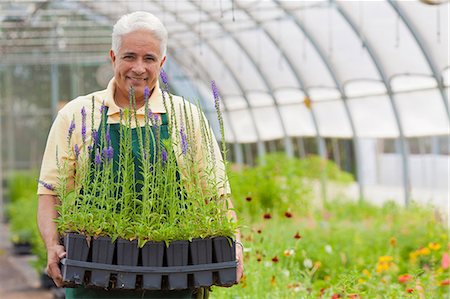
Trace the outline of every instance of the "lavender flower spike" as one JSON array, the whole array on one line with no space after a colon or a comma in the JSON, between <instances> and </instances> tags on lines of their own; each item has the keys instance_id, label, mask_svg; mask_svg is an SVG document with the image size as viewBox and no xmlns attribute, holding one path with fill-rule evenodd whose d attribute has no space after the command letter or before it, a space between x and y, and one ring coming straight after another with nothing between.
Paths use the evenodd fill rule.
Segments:
<instances>
[{"instance_id":1,"label":"lavender flower spike","mask_svg":"<svg viewBox=\"0 0 450 299\"><path fill-rule=\"evenodd\" d=\"M150 91L148 87L146 86L144 89L144 100L147 101L150 95Z\"/></svg>"},{"instance_id":2,"label":"lavender flower spike","mask_svg":"<svg viewBox=\"0 0 450 299\"><path fill-rule=\"evenodd\" d=\"M103 155L107 160L108 161L112 160L113 158L113 148L111 146L107 146L109 147L103 149Z\"/></svg>"},{"instance_id":3,"label":"lavender flower spike","mask_svg":"<svg viewBox=\"0 0 450 299\"><path fill-rule=\"evenodd\" d=\"M211 81L211 86L213 93L214 98L216 102L219 101L220 97L218 89L214 80Z\"/></svg>"},{"instance_id":4,"label":"lavender flower spike","mask_svg":"<svg viewBox=\"0 0 450 299\"><path fill-rule=\"evenodd\" d=\"M185 155L188 149L188 142L187 137L183 123L181 123L180 133L181 141L182 150L182 154Z\"/></svg>"},{"instance_id":5,"label":"lavender flower spike","mask_svg":"<svg viewBox=\"0 0 450 299\"><path fill-rule=\"evenodd\" d=\"M81 130L82 140L83 144L85 144L86 138L86 111L84 106L81 110L82 122L82 126Z\"/></svg>"},{"instance_id":6,"label":"lavender flower spike","mask_svg":"<svg viewBox=\"0 0 450 299\"><path fill-rule=\"evenodd\" d=\"M164 70L164 69L161 68L160 72L160 76L162 81L165 86L165 89L168 90L168 79L167 75Z\"/></svg>"},{"instance_id":7,"label":"lavender flower spike","mask_svg":"<svg viewBox=\"0 0 450 299\"><path fill-rule=\"evenodd\" d=\"M98 144L99 140L97 139L99 138L97 130L94 129L92 132L92 136L94 143L94 144Z\"/></svg>"},{"instance_id":8,"label":"lavender flower spike","mask_svg":"<svg viewBox=\"0 0 450 299\"><path fill-rule=\"evenodd\" d=\"M98 148L97 147L95 158L95 162L94 160L95 165L100 165L101 163L101 155Z\"/></svg>"},{"instance_id":9,"label":"lavender flower spike","mask_svg":"<svg viewBox=\"0 0 450 299\"><path fill-rule=\"evenodd\" d=\"M53 185L49 183L47 183L41 180L38 180L38 183L42 185L47 189L51 191L54 191L55 189Z\"/></svg>"},{"instance_id":10,"label":"lavender flower spike","mask_svg":"<svg viewBox=\"0 0 450 299\"><path fill-rule=\"evenodd\" d=\"M109 146L111 144L110 133L110 127L108 124L106 131L105 140L106 138L106 144Z\"/></svg>"},{"instance_id":11,"label":"lavender flower spike","mask_svg":"<svg viewBox=\"0 0 450 299\"><path fill-rule=\"evenodd\" d=\"M72 120L69 127L68 134L68 140L70 140L75 129L75 124L74 120Z\"/></svg>"},{"instance_id":12,"label":"lavender flower spike","mask_svg":"<svg viewBox=\"0 0 450 299\"><path fill-rule=\"evenodd\" d=\"M75 143L74 150L76 160L78 160L79 155L80 153L80 149L77 143L76 145Z\"/></svg>"},{"instance_id":13,"label":"lavender flower spike","mask_svg":"<svg viewBox=\"0 0 450 299\"><path fill-rule=\"evenodd\" d=\"M167 161L168 155L167 151L163 148L161 152L162 162L163 167Z\"/></svg>"}]
</instances>

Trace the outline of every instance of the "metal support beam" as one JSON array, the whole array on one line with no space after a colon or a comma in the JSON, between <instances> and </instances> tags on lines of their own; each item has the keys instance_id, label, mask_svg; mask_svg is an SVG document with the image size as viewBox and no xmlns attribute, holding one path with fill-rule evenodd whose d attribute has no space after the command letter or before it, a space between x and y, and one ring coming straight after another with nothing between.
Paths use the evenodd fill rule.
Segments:
<instances>
[{"instance_id":1,"label":"metal support beam","mask_svg":"<svg viewBox=\"0 0 450 299\"><path fill-rule=\"evenodd\" d=\"M51 66L51 108L53 120L55 118L58 112L59 94L59 68L58 64L54 63Z\"/></svg>"},{"instance_id":2,"label":"metal support beam","mask_svg":"<svg viewBox=\"0 0 450 299\"><path fill-rule=\"evenodd\" d=\"M374 48L366 38L362 38L362 42L364 46L367 50L382 80L385 85L388 95L398 128L399 132L400 149L403 163L403 173L404 195L405 205L408 205L410 198L410 188L411 190L409 174L408 147L401 122L400 116L397 105L395 101L393 92L388 79L386 75L383 67L376 53ZM335 2L337 10L348 24L357 36L361 37L363 36L353 20L349 16L341 6L333 0L329 0Z\"/></svg>"}]
</instances>

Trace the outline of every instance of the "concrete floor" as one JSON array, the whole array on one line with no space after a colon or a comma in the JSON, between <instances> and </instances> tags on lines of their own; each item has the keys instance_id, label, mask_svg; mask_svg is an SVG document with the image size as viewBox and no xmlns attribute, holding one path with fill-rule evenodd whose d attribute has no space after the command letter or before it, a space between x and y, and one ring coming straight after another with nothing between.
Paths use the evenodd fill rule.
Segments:
<instances>
[{"instance_id":1,"label":"concrete floor","mask_svg":"<svg viewBox=\"0 0 450 299\"><path fill-rule=\"evenodd\" d=\"M18 256L11 254L11 243L9 242L8 229L7 225L2 223L0 226L0 298L5 299L50 299L54 298L53 292L49 290L45 290L40 288L39 278L36 272L29 264L29 262L33 257L28 255Z\"/></svg>"}]
</instances>

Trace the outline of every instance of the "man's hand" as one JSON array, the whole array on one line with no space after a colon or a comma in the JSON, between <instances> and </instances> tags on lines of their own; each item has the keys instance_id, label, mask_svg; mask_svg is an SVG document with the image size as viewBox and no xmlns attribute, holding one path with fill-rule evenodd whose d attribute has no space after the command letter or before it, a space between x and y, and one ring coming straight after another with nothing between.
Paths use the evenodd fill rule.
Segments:
<instances>
[{"instance_id":1,"label":"man's hand","mask_svg":"<svg viewBox=\"0 0 450 299\"><path fill-rule=\"evenodd\" d=\"M243 246L240 244L242 243L236 243L236 250L237 268L237 283L239 283L244 273L244 263L243 250Z\"/></svg>"},{"instance_id":2,"label":"man's hand","mask_svg":"<svg viewBox=\"0 0 450 299\"><path fill-rule=\"evenodd\" d=\"M59 268L59 264L60 260L66 256L65 248L61 245L55 245L47 249L47 266L46 270L47 274L51 277L57 286L60 287L63 285L63 281L60 269Z\"/></svg>"}]
</instances>

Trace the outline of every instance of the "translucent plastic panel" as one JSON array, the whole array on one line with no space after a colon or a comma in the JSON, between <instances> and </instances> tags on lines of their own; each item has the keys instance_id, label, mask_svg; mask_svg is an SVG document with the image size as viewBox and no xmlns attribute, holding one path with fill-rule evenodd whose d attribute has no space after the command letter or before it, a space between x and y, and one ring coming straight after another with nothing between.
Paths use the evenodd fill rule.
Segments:
<instances>
[{"instance_id":1,"label":"translucent plastic panel","mask_svg":"<svg viewBox=\"0 0 450 299\"><path fill-rule=\"evenodd\" d=\"M249 102L252 107L264 106L273 105L274 103L274 99L270 94L258 92L250 92L246 95Z\"/></svg>"},{"instance_id":2,"label":"translucent plastic panel","mask_svg":"<svg viewBox=\"0 0 450 299\"><path fill-rule=\"evenodd\" d=\"M282 87L299 87L299 85L295 78L293 71L279 50L276 42L277 35L272 36L272 33L261 30L256 30L239 33L236 33L235 35L245 50L250 55L251 59L260 73L271 89Z\"/></svg>"},{"instance_id":3,"label":"translucent plastic panel","mask_svg":"<svg viewBox=\"0 0 450 299\"><path fill-rule=\"evenodd\" d=\"M276 90L274 93L276 98L276 102L279 104L292 104L301 103L303 104L305 96L304 92L302 90L296 89L279 89L281 90Z\"/></svg>"},{"instance_id":4,"label":"translucent plastic panel","mask_svg":"<svg viewBox=\"0 0 450 299\"><path fill-rule=\"evenodd\" d=\"M449 66L449 5L448 1L443 1L444 3L440 5L427 5L419 1L396 1L397 4L408 19L411 21L412 25L422 41L425 50L429 52L432 59L440 71Z\"/></svg>"},{"instance_id":5,"label":"translucent plastic panel","mask_svg":"<svg viewBox=\"0 0 450 299\"><path fill-rule=\"evenodd\" d=\"M235 110L248 108L248 106L247 102L244 97L240 96L227 96L223 99L224 103L224 104L228 110Z\"/></svg>"},{"instance_id":6,"label":"translucent plastic panel","mask_svg":"<svg viewBox=\"0 0 450 299\"><path fill-rule=\"evenodd\" d=\"M221 57L219 59L226 63L229 69L233 72L235 77L239 80L241 85L247 90L255 90L264 91L268 89L254 65L250 60L248 56L243 52L241 48L232 37L228 36L218 40L211 41L211 45L213 46L216 53L220 53ZM205 57L204 63L212 67L220 66L220 62L215 64L211 64L211 61L208 61L208 57Z\"/></svg>"},{"instance_id":7,"label":"translucent plastic panel","mask_svg":"<svg viewBox=\"0 0 450 299\"><path fill-rule=\"evenodd\" d=\"M348 102L349 108L354 121L356 133L359 137L376 138L393 138L398 137L399 132L398 127L389 98L386 96L374 96L370 97L349 99Z\"/></svg>"},{"instance_id":8,"label":"translucent plastic panel","mask_svg":"<svg viewBox=\"0 0 450 299\"><path fill-rule=\"evenodd\" d=\"M255 126L250 114L249 110L241 110L237 111L233 111L233 113L228 114L229 118L229 122L232 123L236 131L236 142L241 143L247 143L254 142L258 141L257 134L255 130Z\"/></svg>"},{"instance_id":9,"label":"translucent plastic panel","mask_svg":"<svg viewBox=\"0 0 450 299\"><path fill-rule=\"evenodd\" d=\"M225 139L228 142L235 142L236 138L235 137L235 133L236 129L233 127L234 123L230 123L228 113L222 113L222 117L224 125ZM204 114L206 115L214 134L216 139L220 141L222 137L221 138L220 126L218 120L217 115L214 110Z\"/></svg>"},{"instance_id":10,"label":"translucent plastic panel","mask_svg":"<svg viewBox=\"0 0 450 299\"><path fill-rule=\"evenodd\" d=\"M323 54L323 58L327 60L334 72L336 77L342 84L346 81L362 78L367 79L379 80L379 75L366 49L362 47L362 42L345 20L334 7L332 4L331 7L313 8L309 9L303 13L300 12L296 15L304 22L305 26L318 45ZM349 2L356 7L355 2Z\"/></svg>"},{"instance_id":11,"label":"translucent plastic panel","mask_svg":"<svg viewBox=\"0 0 450 299\"><path fill-rule=\"evenodd\" d=\"M382 94L386 94L386 87L384 83L375 81L355 80L356 81L351 81L344 85L345 95L350 98L355 97Z\"/></svg>"},{"instance_id":12,"label":"translucent plastic panel","mask_svg":"<svg viewBox=\"0 0 450 299\"><path fill-rule=\"evenodd\" d=\"M445 110L442 98L438 90L431 90L427 91L422 91L407 93L396 94L395 97L404 131L405 136L409 137L418 136L449 134L450 125Z\"/></svg>"},{"instance_id":13,"label":"translucent plastic panel","mask_svg":"<svg viewBox=\"0 0 450 299\"><path fill-rule=\"evenodd\" d=\"M273 37L274 35L278 45L283 51L288 58L290 65L298 75L299 79L303 82L305 89L311 86L327 86L331 87L335 85L325 64L314 47L303 33L300 26L296 23L295 18L281 21L267 23L263 25ZM281 57L274 57L276 66L280 58Z\"/></svg>"},{"instance_id":14,"label":"translucent plastic panel","mask_svg":"<svg viewBox=\"0 0 450 299\"><path fill-rule=\"evenodd\" d=\"M354 1L339 1L338 4L353 22L362 33L363 37L367 39L369 43L376 55L381 67L388 78L397 74L413 73L418 74L430 75L430 70L422 53L418 45L407 28L397 15L393 8L386 1L360 1L357 6Z\"/></svg>"},{"instance_id":15,"label":"translucent plastic panel","mask_svg":"<svg viewBox=\"0 0 450 299\"><path fill-rule=\"evenodd\" d=\"M414 75L408 76L402 75L400 76L395 76L391 81L391 87L394 93L395 92L408 91L420 89L431 88L436 88L437 84L436 79L432 77L418 76L412 76Z\"/></svg>"},{"instance_id":16,"label":"translucent plastic panel","mask_svg":"<svg viewBox=\"0 0 450 299\"><path fill-rule=\"evenodd\" d=\"M446 68L442 73L442 78L444 86L448 87L449 85L450 87L450 68Z\"/></svg>"},{"instance_id":17,"label":"translucent plastic panel","mask_svg":"<svg viewBox=\"0 0 450 299\"><path fill-rule=\"evenodd\" d=\"M310 97L312 101L323 101L340 99L341 98L341 94L338 90L331 88L312 88L308 90Z\"/></svg>"},{"instance_id":18,"label":"translucent plastic panel","mask_svg":"<svg viewBox=\"0 0 450 299\"><path fill-rule=\"evenodd\" d=\"M253 109L258 129L262 140L268 140L279 139L285 136L285 132L283 130L279 115L275 107L262 107L258 108Z\"/></svg>"},{"instance_id":19,"label":"translucent plastic panel","mask_svg":"<svg viewBox=\"0 0 450 299\"><path fill-rule=\"evenodd\" d=\"M285 105L280 107L280 111L284 122L286 125L287 134L290 136L316 136L316 130L313 123L311 111L306 108L303 104L293 104L289 105Z\"/></svg>"},{"instance_id":20,"label":"translucent plastic panel","mask_svg":"<svg viewBox=\"0 0 450 299\"><path fill-rule=\"evenodd\" d=\"M317 118L319 129L321 136L326 137L332 137L349 138L353 137L349 121L345 109L341 100L331 101L313 102L313 108L315 112Z\"/></svg>"}]
</instances>

